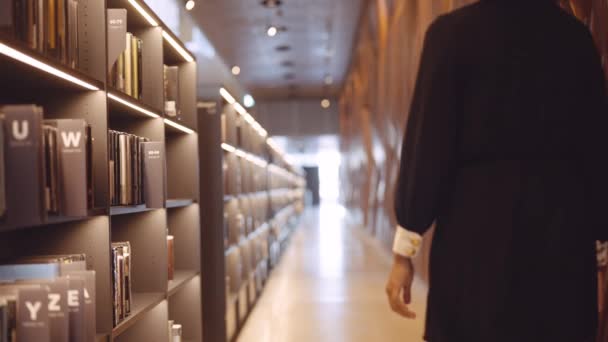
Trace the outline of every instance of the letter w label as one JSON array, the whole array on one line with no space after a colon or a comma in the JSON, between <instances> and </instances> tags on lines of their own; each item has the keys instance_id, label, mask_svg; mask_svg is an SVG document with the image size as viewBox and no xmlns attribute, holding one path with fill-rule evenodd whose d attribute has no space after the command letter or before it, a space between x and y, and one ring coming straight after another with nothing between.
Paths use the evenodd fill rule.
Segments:
<instances>
[{"instance_id":1,"label":"letter w label","mask_svg":"<svg viewBox=\"0 0 608 342\"><path fill-rule=\"evenodd\" d=\"M29 125L28 121L19 121L15 120L13 121L12 122L12 129L13 137L17 140L24 140L28 138L29 134Z\"/></svg>"},{"instance_id":2,"label":"letter w label","mask_svg":"<svg viewBox=\"0 0 608 342\"><path fill-rule=\"evenodd\" d=\"M61 132L63 143L66 148L71 148L69 147L75 148L79 147L80 143L81 136L81 132L75 132L72 131L68 132Z\"/></svg>"}]
</instances>

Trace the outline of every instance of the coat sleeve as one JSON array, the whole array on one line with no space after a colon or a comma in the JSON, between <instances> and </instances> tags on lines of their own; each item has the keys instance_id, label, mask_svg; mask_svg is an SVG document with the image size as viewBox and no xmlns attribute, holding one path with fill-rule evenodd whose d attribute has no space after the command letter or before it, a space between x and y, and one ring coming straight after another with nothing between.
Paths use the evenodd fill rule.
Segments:
<instances>
[{"instance_id":1,"label":"coat sleeve","mask_svg":"<svg viewBox=\"0 0 608 342\"><path fill-rule=\"evenodd\" d=\"M606 214L608 210L608 135L606 131L608 124L608 95L606 87L606 81L603 70L600 56L590 33L588 37L586 50L589 51L585 78L582 83L587 85L584 90L584 102L583 109L588 111L590 120L583 125L585 128L586 146L582 149L586 152L584 161L586 188L589 198L587 205L589 214L586 221L590 223L594 231L595 239L608 242L608 218Z\"/></svg>"},{"instance_id":2,"label":"coat sleeve","mask_svg":"<svg viewBox=\"0 0 608 342\"><path fill-rule=\"evenodd\" d=\"M456 91L457 87L455 73L455 57L450 48L451 43L448 35L449 29L440 17L429 28L426 34L422 55L402 148L400 165L395 196L395 211L398 224L408 230L423 235L436 219L440 202L453 174L455 160L457 129L458 124L457 116Z\"/></svg>"}]
</instances>

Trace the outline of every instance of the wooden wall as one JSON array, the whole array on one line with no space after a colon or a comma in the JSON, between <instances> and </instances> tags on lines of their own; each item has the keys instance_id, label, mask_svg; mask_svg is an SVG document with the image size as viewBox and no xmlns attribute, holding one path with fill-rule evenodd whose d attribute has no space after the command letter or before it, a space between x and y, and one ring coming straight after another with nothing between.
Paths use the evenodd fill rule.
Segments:
<instances>
[{"instance_id":1,"label":"wooden wall","mask_svg":"<svg viewBox=\"0 0 608 342\"><path fill-rule=\"evenodd\" d=\"M470 0L368 0L360 25L358 38L355 43L352 64L340 97L340 122L341 150L344 156L341 173L343 202L351 209L361 212L365 227L389 248L391 244L395 225L393 210L393 189L398 169L400 148L417 71L425 31L435 17L459 7L476 1ZM604 0L581 0L571 1L563 0L562 7L589 25L604 56L604 62L608 65L608 3ZM421 263L426 263L427 253L421 259Z\"/></svg>"}]
</instances>

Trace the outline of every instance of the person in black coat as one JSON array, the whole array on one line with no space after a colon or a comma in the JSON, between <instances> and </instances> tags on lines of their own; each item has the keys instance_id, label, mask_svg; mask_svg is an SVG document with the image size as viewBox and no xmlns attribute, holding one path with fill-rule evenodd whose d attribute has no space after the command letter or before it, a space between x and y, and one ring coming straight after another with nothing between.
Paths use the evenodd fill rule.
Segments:
<instances>
[{"instance_id":1,"label":"person in black coat","mask_svg":"<svg viewBox=\"0 0 608 342\"><path fill-rule=\"evenodd\" d=\"M588 29L551 0L484 0L438 18L427 30L416 87L403 145L395 208L399 226L395 241L395 262L386 288L392 309L409 319L416 316L408 307L413 273L411 259L420 244L421 236L436 222L430 261L430 282L425 339L432 342L574 342L593 341L597 324L597 284L595 241L608 239L608 167L608 116L605 83L599 56Z\"/></svg>"}]
</instances>

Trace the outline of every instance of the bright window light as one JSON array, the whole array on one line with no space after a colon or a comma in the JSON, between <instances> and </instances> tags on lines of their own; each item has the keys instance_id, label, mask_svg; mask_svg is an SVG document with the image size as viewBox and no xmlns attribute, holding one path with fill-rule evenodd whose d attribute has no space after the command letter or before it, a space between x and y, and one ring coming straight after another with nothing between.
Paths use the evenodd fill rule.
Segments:
<instances>
[{"instance_id":1,"label":"bright window light","mask_svg":"<svg viewBox=\"0 0 608 342\"><path fill-rule=\"evenodd\" d=\"M115 101L135 110L150 117L155 118L157 118L161 117L159 115L141 107L135 104L121 98L111 93L107 93L107 97Z\"/></svg>"},{"instance_id":2,"label":"bright window light","mask_svg":"<svg viewBox=\"0 0 608 342\"><path fill-rule=\"evenodd\" d=\"M134 0L129 0L129 3L139 12L142 17L147 20L149 24L155 27L159 25L157 21L136 1Z\"/></svg>"},{"instance_id":3,"label":"bright window light","mask_svg":"<svg viewBox=\"0 0 608 342\"><path fill-rule=\"evenodd\" d=\"M0 53L1 53L16 60L63 79L90 90L99 90L99 88L89 83L79 79L73 76L47 64L23 53L4 44L0 43Z\"/></svg>"},{"instance_id":4,"label":"bright window light","mask_svg":"<svg viewBox=\"0 0 608 342\"><path fill-rule=\"evenodd\" d=\"M188 62L193 62L194 58L180 45L175 40L170 34L163 30L162 33L163 38L168 41L177 52Z\"/></svg>"},{"instance_id":5,"label":"bright window light","mask_svg":"<svg viewBox=\"0 0 608 342\"><path fill-rule=\"evenodd\" d=\"M164 123L177 129L185 133L189 134L193 134L194 132L194 130L172 121L168 119L164 119Z\"/></svg>"}]
</instances>

